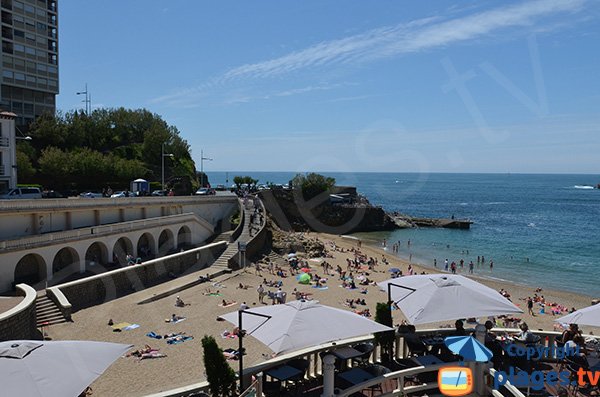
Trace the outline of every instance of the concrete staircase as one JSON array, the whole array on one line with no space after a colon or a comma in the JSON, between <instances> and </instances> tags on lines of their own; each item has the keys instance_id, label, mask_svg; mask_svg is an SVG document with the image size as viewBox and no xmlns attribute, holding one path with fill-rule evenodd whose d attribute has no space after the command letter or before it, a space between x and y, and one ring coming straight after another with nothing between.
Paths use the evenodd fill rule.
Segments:
<instances>
[{"instance_id":1,"label":"concrete staircase","mask_svg":"<svg viewBox=\"0 0 600 397\"><path fill-rule=\"evenodd\" d=\"M231 258L238 253L238 242L247 242L251 239L250 232L250 218L254 211L254 208L250 202L247 208L244 209L244 223L242 231L239 237L234 241L230 243L225 251L221 255L216 262L211 265L211 269L220 270L227 272L231 272L231 269L229 269L228 263ZM221 237L223 234L217 237L217 238Z\"/></svg>"},{"instance_id":2,"label":"concrete staircase","mask_svg":"<svg viewBox=\"0 0 600 397\"><path fill-rule=\"evenodd\" d=\"M50 325L67 322L67 321L60 310L52 300L43 292L38 294L36 301L36 324L38 328Z\"/></svg>"}]
</instances>

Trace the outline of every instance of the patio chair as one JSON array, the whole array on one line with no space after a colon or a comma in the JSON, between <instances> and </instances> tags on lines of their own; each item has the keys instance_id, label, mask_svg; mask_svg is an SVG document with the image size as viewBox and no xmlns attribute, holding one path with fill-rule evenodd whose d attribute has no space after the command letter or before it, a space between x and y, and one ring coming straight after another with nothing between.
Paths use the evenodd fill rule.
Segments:
<instances>
[{"instance_id":1,"label":"patio chair","mask_svg":"<svg viewBox=\"0 0 600 397\"><path fill-rule=\"evenodd\" d=\"M369 360L372 353L375 347L373 343L371 342L365 342L352 347L355 349L363 353L359 356L352 359L353 361L358 363L360 365L365 365L369 364Z\"/></svg>"},{"instance_id":2,"label":"patio chair","mask_svg":"<svg viewBox=\"0 0 600 397\"><path fill-rule=\"evenodd\" d=\"M293 359L287 362L286 365L293 367L301 371L301 373L285 380L288 382L292 382L294 385L297 392L301 391L298 386L298 385L303 383L305 380L307 371L310 365L308 359L297 358L299 359Z\"/></svg>"},{"instance_id":3,"label":"patio chair","mask_svg":"<svg viewBox=\"0 0 600 397\"><path fill-rule=\"evenodd\" d=\"M391 370L384 366L377 364L373 364L364 368L364 370L370 373L375 377L379 377L391 372ZM380 391L378 392L383 393L382 383L380 383L369 387L371 397L375 394L375 391Z\"/></svg>"},{"instance_id":4,"label":"patio chair","mask_svg":"<svg viewBox=\"0 0 600 397\"><path fill-rule=\"evenodd\" d=\"M409 356L415 356L424 355L428 353L427 347L420 339L416 334L407 334L403 336L409 349Z\"/></svg>"}]
</instances>

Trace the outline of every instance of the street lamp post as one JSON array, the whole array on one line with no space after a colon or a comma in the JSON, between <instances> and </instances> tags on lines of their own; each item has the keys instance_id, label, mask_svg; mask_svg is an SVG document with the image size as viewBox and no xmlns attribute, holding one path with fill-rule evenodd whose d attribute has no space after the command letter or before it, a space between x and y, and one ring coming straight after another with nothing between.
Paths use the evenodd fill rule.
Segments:
<instances>
[{"instance_id":1,"label":"street lamp post","mask_svg":"<svg viewBox=\"0 0 600 397\"><path fill-rule=\"evenodd\" d=\"M201 183L201 187L204 187L204 180L203 163L205 161L213 161L213 159L212 158L204 157L203 154L203 150L201 150L201 179L202 177Z\"/></svg>"},{"instance_id":2,"label":"street lamp post","mask_svg":"<svg viewBox=\"0 0 600 397\"><path fill-rule=\"evenodd\" d=\"M162 143L161 150L161 162L162 176L161 180L162 184L162 188L163 192L165 189L164 170L164 159L165 157L169 157L172 158L173 156L173 154L169 153L165 153L165 143Z\"/></svg>"},{"instance_id":3,"label":"street lamp post","mask_svg":"<svg viewBox=\"0 0 600 397\"><path fill-rule=\"evenodd\" d=\"M82 101L85 102L86 107L85 108L85 114L89 116L90 111L91 113L91 95L88 91L87 82L85 85L85 91L77 92L76 95L85 95L85 99Z\"/></svg>"}]
</instances>

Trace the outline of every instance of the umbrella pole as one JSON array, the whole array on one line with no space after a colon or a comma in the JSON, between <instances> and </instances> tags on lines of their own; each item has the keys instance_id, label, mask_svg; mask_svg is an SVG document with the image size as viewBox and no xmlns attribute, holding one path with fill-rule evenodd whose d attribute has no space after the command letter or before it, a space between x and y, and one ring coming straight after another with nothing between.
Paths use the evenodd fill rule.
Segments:
<instances>
[{"instance_id":1,"label":"umbrella pole","mask_svg":"<svg viewBox=\"0 0 600 397\"><path fill-rule=\"evenodd\" d=\"M243 310L238 310L238 333L239 345L238 349L239 363L239 374L240 390L240 394L243 393L244 389L243 366L243 338L244 334L242 326L242 318Z\"/></svg>"}]
</instances>

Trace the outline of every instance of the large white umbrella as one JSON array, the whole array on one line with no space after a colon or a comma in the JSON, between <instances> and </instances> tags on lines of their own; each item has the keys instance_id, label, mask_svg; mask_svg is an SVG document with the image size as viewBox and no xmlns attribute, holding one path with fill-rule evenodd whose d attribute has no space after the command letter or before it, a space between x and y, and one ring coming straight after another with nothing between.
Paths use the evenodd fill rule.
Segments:
<instances>
[{"instance_id":1,"label":"large white umbrella","mask_svg":"<svg viewBox=\"0 0 600 397\"><path fill-rule=\"evenodd\" d=\"M322 305L317 301L296 300L288 303L236 311L226 314L221 317L258 339L276 353L288 352L333 341L385 331L389 331L393 329L349 311ZM243 333L239 340L239 361L240 389L244 391L243 376Z\"/></svg>"},{"instance_id":2,"label":"large white umbrella","mask_svg":"<svg viewBox=\"0 0 600 397\"><path fill-rule=\"evenodd\" d=\"M576 311L565 316L559 318L555 320L555 322L571 324L577 324L593 326L600 326L600 304L596 304Z\"/></svg>"},{"instance_id":3,"label":"large white umbrella","mask_svg":"<svg viewBox=\"0 0 600 397\"><path fill-rule=\"evenodd\" d=\"M378 283L380 289L388 291L389 299L395 303L402 311L409 322L415 325L434 322L484 316L492 316L514 313L523 313L520 309L496 291L484 285L459 275L434 274L399 277Z\"/></svg>"},{"instance_id":4,"label":"large white umbrella","mask_svg":"<svg viewBox=\"0 0 600 397\"><path fill-rule=\"evenodd\" d=\"M287 352L338 340L365 335L393 329L349 311L319 304L318 301L295 300L285 304L266 306L244 310L242 314L243 328L247 335L252 335L263 343L276 353ZM239 327L239 312L235 311L220 317Z\"/></svg>"},{"instance_id":5,"label":"large white umbrella","mask_svg":"<svg viewBox=\"0 0 600 397\"><path fill-rule=\"evenodd\" d=\"M77 397L119 357L125 353L132 345L87 341L41 341L19 340L15 341L0 342L0 394L8 396L37 397Z\"/></svg>"}]
</instances>

